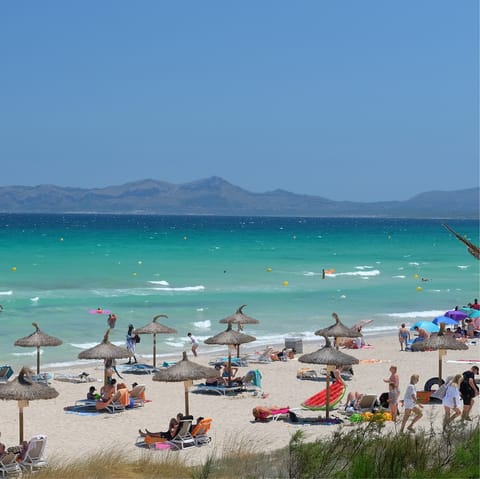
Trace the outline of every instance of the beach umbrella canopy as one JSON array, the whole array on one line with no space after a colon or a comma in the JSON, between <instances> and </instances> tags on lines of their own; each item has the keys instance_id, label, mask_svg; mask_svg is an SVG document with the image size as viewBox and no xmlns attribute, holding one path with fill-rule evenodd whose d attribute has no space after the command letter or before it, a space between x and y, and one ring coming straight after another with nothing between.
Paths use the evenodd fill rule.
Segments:
<instances>
[{"instance_id":1,"label":"beach umbrella canopy","mask_svg":"<svg viewBox=\"0 0 480 479\"><path fill-rule=\"evenodd\" d=\"M466 318L469 315L465 312L460 310L450 310L444 313L445 318L446 317L448 317L458 321L460 321Z\"/></svg>"},{"instance_id":2,"label":"beach umbrella canopy","mask_svg":"<svg viewBox=\"0 0 480 479\"><path fill-rule=\"evenodd\" d=\"M247 335L239 331L232 330L232 324L233 323L229 322L226 330L212 337L205 340L203 343L213 345L213 344L222 345L235 346L246 343L251 342L256 340L254 336ZM228 352L228 384L231 385L231 352L229 347Z\"/></svg>"},{"instance_id":3,"label":"beach umbrella canopy","mask_svg":"<svg viewBox=\"0 0 480 479\"><path fill-rule=\"evenodd\" d=\"M435 318L434 318L432 322L437 325L438 325L441 323L443 323L447 325L458 325L458 320L451 318L453 317L444 316L440 316Z\"/></svg>"},{"instance_id":4,"label":"beach umbrella canopy","mask_svg":"<svg viewBox=\"0 0 480 479\"><path fill-rule=\"evenodd\" d=\"M78 354L78 359L104 359L102 360L130 358L133 354L126 348L117 346L113 344L108 340L110 329L108 329L105 334L102 342L99 344ZM106 371L105 369L104 380L105 385L107 381L106 375Z\"/></svg>"},{"instance_id":5,"label":"beach umbrella canopy","mask_svg":"<svg viewBox=\"0 0 480 479\"><path fill-rule=\"evenodd\" d=\"M55 389L49 386L32 380L33 371L26 367L23 367L20 372L17 378L3 385L0 385L0 399L5 400L18 400L19 416L19 444L22 444L24 437L24 427L23 408L28 406L28 402L32 400L49 399L55 398L60 394Z\"/></svg>"},{"instance_id":6,"label":"beach umbrella canopy","mask_svg":"<svg viewBox=\"0 0 480 479\"><path fill-rule=\"evenodd\" d=\"M351 329L358 330L369 324L370 324L375 320L371 319L367 319L363 320L360 320L355 323L351 328Z\"/></svg>"},{"instance_id":7,"label":"beach umbrella canopy","mask_svg":"<svg viewBox=\"0 0 480 479\"><path fill-rule=\"evenodd\" d=\"M465 244L469 253L476 258L480 260L480 248L465 238L455 231L447 224L443 224L443 226L453 234L457 239Z\"/></svg>"},{"instance_id":8,"label":"beach umbrella canopy","mask_svg":"<svg viewBox=\"0 0 480 479\"><path fill-rule=\"evenodd\" d=\"M153 366L156 367L156 334L173 334L177 333L177 330L161 324L156 322L159 317L168 318L167 314L160 314L155 316L151 322L144 326L134 330L138 334L149 334L153 335Z\"/></svg>"},{"instance_id":9,"label":"beach umbrella canopy","mask_svg":"<svg viewBox=\"0 0 480 479\"><path fill-rule=\"evenodd\" d=\"M337 338L344 337L350 337L348 338L357 337L363 337L362 333L356 329L351 328L344 325L340 320L337 314L335 312L331 314L335 320L335 323L327 328L321 329L315 332L315 335L333 337L335 338L335 343L337 343ZM338 343L337 348L338 350Z\"/></svg>"},{"instance_id":10,"label":"beach umbrella canopy","mask_svg":"<svg viewBox=\"0 0 480 479\"><path fill-rule=\"evenodd\" d=\"M327 365L326 394L326 418L329 419L330 380L330 374L327 366L344 366L358 364L359 360L352 356L339 351L334 347L331 344L327 334L323 334L325 341L325 346L318 350L311 353L305 354L299 357L298 361L303 363Z\"/></svg>"},{"instance_id":11,"label":"beach umbrella canopy","mask_svg":"<svg viewBox=\"0 0 480 479\"><path fill-rule=\"evenodd\" d=\"M28 336L18 339L14 344L15 346L26 347L35 347L37 350L37 374L40 374L40 348L50 346L58 346L64 343L58 338L49 335L41 331L37 323L33 322L32 324L35 328L34 332Z\"/></svg>"},{"instance_id":12,"label":"beach umbrella canopy","mask_svg":"<svg viewBox=\"0 0 480 479\"><path fill-rule=\"evenodd\" d=\"M255 319L243 313L243 308L248 305L241 305L234 314L220 320L219 323L224 324L232 323L238 325L238 331L243 331L243 324L259 324L259 320ZM237 348L237 357L239 357L240 351L240 346L238 343Z\"/></svg>"},{"instance_id":13,"label":"beach umbrella canopy","mask_svg":"<svg viewBox=\"0 0 480 479\"><path fill-rule=\"evenodd\" d=\"M207 367L188 360L186 352L183 352L182 360L171 366L165 369L158 371L152 378L153 381L169 382L178 382L183 381L185 390L185 414L189 416L189 402L188 389L192 381L200 379L218 377L218 372L213 368Z\"/></svg>"},{"instance_id":14,"label":"beach umbrella canopy","mask_svg":"<svg viewBox=\"0 0 480 479\"><path fill-rule=\"evenodd\" d=\"M480 317L480 310L474 310L468 315L469 319L470 317L471 319Z\"/></svg>"},{"instance_id":15,"label":"beach umbrella canopy","mask_svg":"<svg viewBox=\"0 0 480 479\"><path fill-rule=\"evenodd\" d=\"M445 334L445 323L440 323L440 328L438 334L419 342L414 342L411 347L413 351L418 351L439 350L439 379L442 380L442 356L446 354L446 350L467 350L468 346L463 342L457 340L454 336Z\"/></svg>"},{"instance_id":16,"label":"beach umbrella canopy","mask_svg":"<svg viewBox=\"0 0 480 479\"><path fill-rule=\"evenodd\" d=\"M425 329L426 331L430 333L434 333L438 332L440 328L439 327L438 325L430 321L418 321L413 324L410 328L412 332L416 327Z\"/></svg>"}]
</instances>

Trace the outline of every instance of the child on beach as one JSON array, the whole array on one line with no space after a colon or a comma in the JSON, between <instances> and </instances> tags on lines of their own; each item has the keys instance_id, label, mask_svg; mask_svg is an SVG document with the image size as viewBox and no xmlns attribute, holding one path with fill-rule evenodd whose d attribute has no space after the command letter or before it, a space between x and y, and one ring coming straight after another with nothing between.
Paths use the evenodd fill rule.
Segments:
<instances>
[{"instance_id":1,"label":"child on beach","mask_svg":"<svg viewBox=\"0 0 480 479\"><path fill-rule=\"evenodd\" d=\"M95 386L90 386L89 391L87 394L87 400L95 400L99 398L99 396L96 392L96 390Z\"/></svg>"},{"instance_id":2,"label":"child on beach","mask_svg":"<svg viewBox=\"0 0 480 479\"><path fill-rule=\"evenodd\" d=\"M391 382L389 384L388 401L389 409L392 417L392 421L396 421L397 416L398 412L398 400L399 392L395 385L395 383Z\"/></svg>"},{"instance_id":3,"label":"child on beach","mask_svg":"<svg viewBox=\"0 0 480 479\"><path fill-rule=\"evenodd\" d=\"M400 432L403 433L404 429L409 418L412 412L413 412L415 416L412 420L410 424L406 429L410 432L415 433L415 429L413 427L414 424L424 416L421 410L424 407L420 404L417 404L417 398L416 385L419 380L419 374L413 374L410 379L410 383L407 388L405 393L404 400L404 415L401 426Z\"/></svg>"}]
</instances>

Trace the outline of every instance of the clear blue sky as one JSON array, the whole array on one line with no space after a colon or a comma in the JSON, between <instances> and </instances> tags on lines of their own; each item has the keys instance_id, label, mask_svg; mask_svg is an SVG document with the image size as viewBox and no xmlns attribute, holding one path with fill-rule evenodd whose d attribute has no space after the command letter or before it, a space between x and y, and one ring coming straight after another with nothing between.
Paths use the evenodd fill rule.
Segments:
<instances>
[{"instance_id":1,"label":"clear blue sky","mask_svg":"<svg viewBox=\"0 0 480 479\"><path fill-rule=\"evenodd\" d=\"M352 201L405 200L423 191L471 188L479 185L479 13L477 0L401 0L220 1L108 1L13 1L0 3L0 186L50 184L65 186L99 187L149 178L180 184L216 175L251 192L264 192L279 188L294 192Z\"/></svg>"}]
</instances>

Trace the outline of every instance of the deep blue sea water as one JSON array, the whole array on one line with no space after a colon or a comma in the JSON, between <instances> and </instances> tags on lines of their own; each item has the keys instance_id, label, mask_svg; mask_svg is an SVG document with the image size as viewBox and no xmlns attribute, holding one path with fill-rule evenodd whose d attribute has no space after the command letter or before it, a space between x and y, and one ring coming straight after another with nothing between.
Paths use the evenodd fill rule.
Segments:
<instances>
[{"instance_id":1,"label":"deep blue sea water","mask_svg":"<svg viewBox=\"0 0 480 479\"><path fill-rule=\"evenodd\" d=\"M479 261L468 253L465 246L443 228L441 220L298 218L95 215L0 215L0 303L4 306L0 316L0 364L35 365L35 351L14 346L15 340L33 332L32 322L37 322L43 332L63 339L64 345L42 350L42 364L48 366L79 362L77 353L100 342L107 328L106 316L88 313L98 307L111 310L119 317L110 339L123 346L128 323L143 327L157 314L168 314L161 322L178 330L178 335L157 335L157 350L160 356L178 354L190 344L186 335L189 330L201 341L226 328L217 322L245 304L244 313L259 320L260 324L245 327L245 332L257 337L256 347L283 341L286 336L301 337L306 341L316 339L314 331L333 323L332 312L336 312L344 324L351 325L361 319L374 319L364 331L367 335L395 331L403 320L411 324L420 318L430 320L457 305L464 305L479 296ZM479 221L453 220L448 224L479 245ZM144 336L137 350L146 361L152 360L151 338ZM322 280L322 269L335 271ZM200 351L214 351L213 347L201 344Z\"/></svg>"}]
</instances>

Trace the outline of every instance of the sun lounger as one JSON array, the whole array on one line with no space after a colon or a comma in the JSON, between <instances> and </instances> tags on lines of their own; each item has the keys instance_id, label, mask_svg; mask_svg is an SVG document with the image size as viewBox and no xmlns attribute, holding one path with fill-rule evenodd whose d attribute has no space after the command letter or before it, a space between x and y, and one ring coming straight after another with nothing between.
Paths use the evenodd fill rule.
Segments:
<instances>
[{"instance_id":1,"label":"sun lounger","mask_svg":"<svg viewBox=\"0 0 480 479\"><path fill-rule=\"evenodd\" d=\"M153 366L146 364L142 364L136 363L138 364L131 364L123 365L119 368L122 373L127 374L153 374L159 371L159 369Z\"/></svg>"},{"instance_id":2,"label":"sun lounger","mask_svg":"<svg viewBox=\"0 0 480 479\"><path fill-rule=\"evenodd\" d=\"M58 373L54 375L54 379L60 381L65 382L78 383L82 383L95 382L98 380L88 375L90 374L86 373L83 373L76 375L70 374Z\"/></svg>"},{"instance_id":3,"label":"sun lounger","mask_svg":"<svg viewBox=\"0 0 480 479\"><path fill-rule=\"evenodd\" d=\"M239 358L235 357L230 359L231 363L232 366L237 367L247 367L248 365L248 361L245 357ZM226 357L220 357L222 358L217 358L211 361L209 361L209 364L213 366L218 365L224 365L228 363L228 358Z\"/></svg>"},{"instance_id":4,"label":"sun lounger","mask_svg":"<svg viewBox=\"0 0 480 479\"><path fill-rule=\"evenodd\" d=\"M316 371L312 369L308 368L302 368L297 371L297 375L295 376L299 379L306 380L318 380L319 378Z\"/></svg>"},{"instance_id":5,"label":"sun lounger","mask_svg":"<svg viewBox=\"0 0 480 479\"><path fill-rule=\"evenodd\" d=\"M7 382L10 377L14 374L14 372L11 366L7 365L5 365L0 367L0 382Z\"/></svg>"},{"instance_id":6,"label":"sun lounger","mask_svg":"<svg viewBox=\"0 0 480 479\"><path fill-rule=\"evenodd\" d=\"M132 401L133 403L133 407L139 407L144 406L145 400L145 392L146 386L143 384L138 384L131 390L129 396L130 402L130 406L132 406Z\"/></svg>"},{"instance_id":7,"label":"sun lounger","mask_svg":"<svg viewBox=\"0 0 480 479\"><path fill-rule=\"evenodd\" d=\"M211 427L212 418L203 418L198 424L193 427L191 434L194 439L196 446L201 446L207 444L211 442L211 437L207 435Z\"/></svg>"},{"instance_id":8,"label":"sun lounger","mask_svg":"<svg viewBox=\"0 0 480 479\"><path fill-rule=\"evenodd\" d=\"M195 440L190 432L192 424L192 419L191 417L188 419L182 419L179 421L179 425L177 433L174 438L167 442L169 443L173 449L184 449L195 445Z\"/></svg>"},{"instance_id":9,"label":"sun lounger","mask_svg":"<svg viewBox=\"0 0 480 479\"><path fill-rule=\"evenodd\" d=\"M27 450L24 455L23 459L19 463L22 468L32 472L48 465L47 460L45 456L45 448L47 439L46 435L36 435L31 438L28 444Z\"/></svg>"},{"instance_id":10,"label":"sun lounger","mask_svg":"<svg viewBox=\"0 0 480 479\"><path fill-rule=\"evenodd\" d=\"M235 394L244 390L244 386L240 385L236 386L220 386L208 385L204 383L194 385L190 392L199 393L209 393L221 395Z\"/></svg>"},{"instance_id":11,"label":"sun lounger","mask_svg":"<svg viewBox=\"0 0 480 479\"><path fill-rule=\"evenodd\" d=\"M0 456L0 475L3 477L16 475L17 476L22 476L22 470L18 463L18 459L19 453L8 452Z\"/></svg>"}]
</instances>

